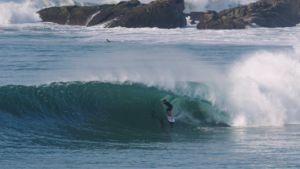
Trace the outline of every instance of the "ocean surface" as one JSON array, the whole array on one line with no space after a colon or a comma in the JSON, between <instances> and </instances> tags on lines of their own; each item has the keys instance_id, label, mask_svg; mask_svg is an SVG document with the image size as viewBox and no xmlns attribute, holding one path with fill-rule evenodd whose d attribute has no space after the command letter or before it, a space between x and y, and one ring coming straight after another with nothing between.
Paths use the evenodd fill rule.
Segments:
<instances>
[{"instance_id":1,"label":"ocean surface","mask_svg":"<svg viewBox=\"0 0 300 169\"><path fill-rule=\"evenodd\" d=\"M0 1L0 163L0 168L228 168L300 168L300 41L300 26L288 28L249 28L245 30L196 30L195 26L189 25L185 28L169 29L148 28L136 29L121 28L105 29L100 25L92 27L68 26L41 22L35 12L39 9L50 6L73 5L74 1L26 1ZM172 113L176 120L174 124L168 122L165 111L166 107L161 102L164 98L174 106ZM105 43L105 39L109 39L111 43Z\"/></svg>"}]
</instances>

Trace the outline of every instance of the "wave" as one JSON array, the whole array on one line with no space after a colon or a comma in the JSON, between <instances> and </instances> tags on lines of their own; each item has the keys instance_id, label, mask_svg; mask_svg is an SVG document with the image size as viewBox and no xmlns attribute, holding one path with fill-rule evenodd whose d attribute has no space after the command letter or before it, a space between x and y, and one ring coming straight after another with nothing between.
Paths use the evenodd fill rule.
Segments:
<instances>
[{"instance_id":1,"label":"wave","mask_svg":"<svg viewBox=\"0 0 300 169\"><path fill-rule=\"evenodd\" d=\"M33 86L9 85L0 87L0 114L2 121L6 126L18 128L18 124L12 125L15 122L19 122L26 123L26 128L41 128L48 130L55 128L75 130L78 132L83 132L101 133L103 137L109 138L113 135L121 135L126 131L135 131L128 135L133 135L141 132L152 132L156 133L162 130L170 130L170 125L167 120L165 111L166 107L164 107L160 100L166 99L174 105L173 114L178 121L176 125L194 127L201 125L226 125L225 121L219 121L221 118L226 119L226 113L217 113L209 101L193 99L175 94L170 91L162 90L156 87L148 87L141 84L128 82L122 83L88 82L58 82L47 85ZM14 118L12 123L3 122L10 118ZM199 84L189 84L192 86L203 86Z\"/></svg>"},{"instance_id":2,"label":"wave","mask_svg":"<svg viewBox=\"0 0 300 169\"><path fill-rule=\"evenodd\" d=\"M167 69L167 71L163 71L163 66L159 66L159 63L152 61L157 67L153 66L154 70L139 70L133 65L129 66L134 70L129 70L129 67L124 68L124 63L108 66L117 73L98 72L92 79L102 81L129 81L137 83L142 83L148 86L154 86L163 91L170 91L174 97L185 98L188 100L199 101L198 106L205 102L209 103L208 110L202 111L201 115L205 114L205 118L196 120L203 122L207 122L211 120L213 124L225 124L231 126L282 126L286 124L300 124L300 105L297 100L300 100L300 89L298 84L300 83L300 76L299 47L294 46L294 50L288 49L289 48L272 51L261 50L256 52L252 52L246 55L242 58L230 64L223 72L217 71L216 67L202 65L198 62L191 63L185 58L179 58L180 64L173 63L174 66ZM186 111L177 111L186 116L195 110L189 110L189 106L185 106L180 109ZM101 63L96 65L104 67ZM118 74L118 70L123 73ZM195 81L194 83L186 81ZM194 126L198 123L192 123ZM103 64L108 64L108 61ZM189 119L196 119L194 117Z\"/></svg>"},{"instance_id":3,"label":"wave","mask_svg":"<svg viewBox=\"0 0 300 169\"><path fill-rule=\"evenodd\" d=\"M105 79L99 81L55 82L50 84L37 86L7 85L0 87L0 125L8 130L13 129L23 131L28 131L40 129L44 134L49 132L70 134L74 137L82 138L87 135L99 139L137 138L148 139L148 137L154 138L161 133L168 133L175 130L179 134L184 134L199 127L214 126L281 126L287 124L299 124L300 120L299 111L300 90L299 86L300 80L300 69L299 55L295 46L296 54L289 51L276 52L261 51L249 54L243 59L235 63L228 72L227 81L203 82L177 82L173 85L159 85L160 81L149 85L141 79L134 81L128 76L126 80L131 80L122 82ZM165 112L166 107L159 101L165 98L174 105L173 113L177 121L173 127L167 120Z\"/></svg>"}]
</instances>

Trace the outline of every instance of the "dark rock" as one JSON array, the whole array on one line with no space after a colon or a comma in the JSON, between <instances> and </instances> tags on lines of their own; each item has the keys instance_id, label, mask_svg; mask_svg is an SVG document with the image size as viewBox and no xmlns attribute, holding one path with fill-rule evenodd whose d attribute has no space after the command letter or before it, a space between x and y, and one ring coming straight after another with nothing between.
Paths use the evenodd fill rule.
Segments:
<instances>
[{"instance_id":1,"label":"dark rock","mask_svg":"<svg viewBox=\"0 0 300 169\"><path fill-rule=\"evenodd\" d=\"M255 23L260 26L265 27L285 27L296 26L300 21L300 11L299 9L300 5L300 1L298 0L261 0L261 1L254 3L249 4L248 6L248 10L247 15L243 17L243 19L251 23Z\"/></svg>"},{"instance_id":2,"label":"dark rock","mask_svg":"<svg viewBox=\"0 0 300 169\"><path fill-rule=\"evenodd\" d=\"M204 12L191 12L190 15L190 20L197 21L201 21L202 20L204 16Z\"/></svg>"},{"instance_id":3,"label":"dark rock","mask_svg":"<svg viewBox=\"0 0 300 169\"><path fill-rule=\"evenodd\" d=\"M103 10L110 7L115 5L103 5L99 6L86 7L76 6L72 6L54 7L46 8L41 10L37 12L40 16L43 22L53 22L58 24L67 25L78 25L85 26L89 17L90 17L97 12L101 10Z\"/></svg>"},{"instance_id":4,"label":"dark rock","mask_svg":"<svg viewBox=\"0 0 300 169\"><path fill-rule=\"evenodd\" d=\"M66 24L67 21L69 17L69 8L67 7L51 7L53 8L48 8L41 10L37 12L40 16L43 22L52 22L60 24Z\"/></svg>"},{"instance_id":5,"label":"dark rock","mask_svg":"<svg viewBox=\"0 0 300 169\"><path fill-rule=\"evenodd\" d=\"M115 5L105 5L89 7L68 6L66 7L54 7L43 9L38 12L43 22L52 22L60 24L77 25L91 26L99 24L104 24L104 27L110 28L119 26L132 28L145 27L171 28L182 27L186 25L186 21L185 16L183 12L184 8L184 0L158 0L151 2L148 4L142 4L137 0L131 0L129 1L122 1Z\"/></svg>"},{"instance_id":6,"label":"dark rock","mask_svg":"<svg viewBox=\"0 0 300 169\"><path fill-rule=\"evenodd\" d=\"M267 23L266 19L264 17L260 16L252 16L248 17L245 17L244 20L246 20L251 23L254 23L258 25L263 27L267 27L268 26Z\"/></svg>"},{"instance_id":7,"label":"dark rock","mask_svg":"<svg viewBox=\"0 0 300 169\"><path fill-rule=\"evenodd\" d=\"M254 23L260 26L272 28L273 27L285 27L296 26L296 24L300 23L300 0L260 0L260 1L244 6L240 6L230 9L223 10L216 14L216 12L209 11L205 13L203 19L197 26L198 29L244 29L247 23ZM243 23L245 24L243 27Z\"/></svg>"},{"instance_id":8,"label":"dark rock","mask_svg":"<svg viewBox=\"0 0 300 169\"><path fill-rule=\"evenodd\" d=\"M211 14L206 14L205 12L203 21L202 21L197 25L197 29L244 29L247 24L243 19L240 19L233 16L234 17L230 17L224 16L219 19L216 15L215 17L215 13Z\"/></svg>"},{"instance_id":9,"label":"dark rock","mask_svg":"<svg viewBox=\"0 0 300 169\"><path fill-rule=\"evenodd\" d=\"M126 1L122 1L120 2L114 6L106 9L95 15L90 21L87 25L88 26L92 26L109 21L113 21L113 20L118 18L119 17L124 16L125 14L138 6L145 6L142 4L134 2L136 1L130 2L132 1L124 2Z\"/></svg>"},{"instance_id":10,"label":"dark rock","mask_svg":"<svg viewBox=\"0 0 300 169\"><path fill-rule=\"evenodd\" d=\"M223 10L218 13L219 17L222 18L224 16L229 16L244 17L247 13L247 6L240 6L235 8Z\"/></svg>"},{"instance_id":11,"label":"dark rock","mask_svg":"<svg viewBox=\"0 0 300 169\"><path fill-rule=\"evenodd\" d=\"M190 17L190 13L184 13L185 18L186 17Z\"/></svg>"},{"instance_id":12,"label":"dark rock","mask_svg":"<svg viewBox=\"0 0 300 169\"><path fill-rule=\"evenodd\" d=\"M217 20L219 17L217 12L215 11L207 10L209 11L206 11L203 17L203 21L206 22L212 20Z\"/></svg>"},{"instance_id":13,"label":"dark rock","mask_svg":"<svg viewBox=\"0 0 300 169\"><path fill-rule=\"evenodd\" d=\"M88 26L92 26L97 24L106 23L105 27L109 27L109 28L121 26L122 27L134 28L145 27L171 28L182 27L186 25L186 21L185 16L183 12L184 9L183 0L156 0L158 1L153 1L148 4L139 4L137 5L130 2L121 2L114 7L102 11L94 17L88 25Z\"/></svg>"}]
</instances>

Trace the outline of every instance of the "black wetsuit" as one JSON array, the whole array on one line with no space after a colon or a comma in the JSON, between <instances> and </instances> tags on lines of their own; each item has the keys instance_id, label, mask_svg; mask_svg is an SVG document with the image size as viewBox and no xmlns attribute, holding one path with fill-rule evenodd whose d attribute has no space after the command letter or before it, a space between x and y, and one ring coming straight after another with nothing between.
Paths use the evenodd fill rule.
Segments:
<instances>
[{"instance_id":1,"label":"black wetsuit","mask_svg":"<svg viewBox=\"0 0 300 169\"><path fill-rule=\"evenodd\" d=\"M173 108L173 106L168 102L163 103L167 106L169 107L165 110L167 111L171 111Z\"/></svg>"}]
</instances>

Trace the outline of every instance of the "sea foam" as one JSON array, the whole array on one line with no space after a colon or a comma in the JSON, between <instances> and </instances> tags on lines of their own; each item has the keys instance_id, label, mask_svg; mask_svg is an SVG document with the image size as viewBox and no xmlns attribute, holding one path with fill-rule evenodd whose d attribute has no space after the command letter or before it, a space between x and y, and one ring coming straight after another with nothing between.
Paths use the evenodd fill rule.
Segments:
<instances>
[{"instance_id":1,"label":"sea foam","mask_svg":"<svg viewBox=\"0 0 300 169\"><path fill-rule=\"evenodd\" d=\"M0 2L0 24L3 25L7 24L24 23L30 23L39 21L40 19L38 15L37 13L36 15L36 9L31 2L32 1L27 0L26 1L22 3L8 2Z\"/></svg>"},{"instance_id":2,"label":"sea foam","mask_svg":"<svg viewBox=\"0 0 300 169\"><path fill-rule=\"evenodd\" d=\"M79 1L75 0L25 0L23 1L16 1L4 2L0 2L0 25L15 24L29 23L33 23L37 22L41 20L39 16L36 12L41 9L54 6L75 5L79 6L83 6L83 3Z\"/></svg>"},{"instance_id":3,"label":"sea foam","mask_svg":"<svg viewBox=\"0 0 300 169\"><path fill-rule=\"evenodd\" d=\"M299 54L292 52L286 52L274 53L267 51L261 51L253 54L241 61L234 64L229 74L229 77L231 85L228 90L228 103L229 107L228 112L230 112L233 118L232 125L237 126L281 126L285 124L291 124L295 123L299 124L300 120L300 113L299 115L300 106L299 102L300 98L300 69Z\"/></svg>"}]
</instances>

